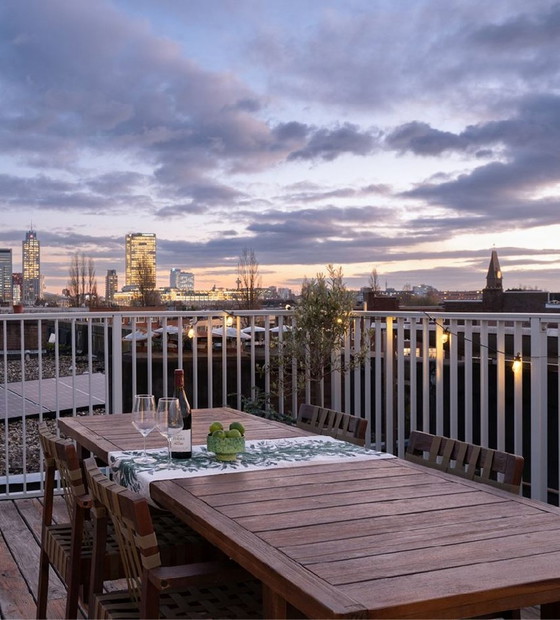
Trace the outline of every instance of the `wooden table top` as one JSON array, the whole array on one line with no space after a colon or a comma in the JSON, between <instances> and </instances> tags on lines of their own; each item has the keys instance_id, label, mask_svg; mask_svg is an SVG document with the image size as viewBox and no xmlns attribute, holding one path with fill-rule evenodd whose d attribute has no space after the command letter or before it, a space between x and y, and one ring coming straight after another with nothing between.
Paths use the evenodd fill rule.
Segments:
<instances>
[{"instance_id":1,"label":"wooden table top","mask_svg":"<svg viewBox=\"0 0 560 620\"><path fill-rule=\"evenodd\" d=\"M108 415L59 418L58 427L65 435L75 440L80 448L90 452L107 464L109 452L131 449L138 449L142 447L142 439L140 433L133 427L131 414ZM241 421L245 426L247 439L273 439L309 435L312 434L296 427L247 414L231 408L193 409L192 436L193 445L204 445L210 424L218 419L227 426L234 421ZM167 446L167 442L155 429L147 437L146 448L163 448Z\"/></svg>"},{"instance_id":2,"label":"wooden table top","mask_svg":"<svg viewBox=\"0 0 560 620\"><path fill-rule=\"evenodd\" d=\"M544 616L557 617L558 606L548 604L560 600L560 509L397 459L332 464L320 464L155 482L151 486L152 497L214 543L266 584L268 616L282 617L289 603L311 617L360 617L409 618L466 617L541 604ZM125 433L122 425L112 421L126 416L112 416L110 425L89 417L58 421L62 429L101 458L110 450L141 446L139 432ZM242 419L250 438L304 435L304 431L228 409L215 409L194 413L194 443L204 443L205 426L215 419Z\"/></svg>"}]
</instances>

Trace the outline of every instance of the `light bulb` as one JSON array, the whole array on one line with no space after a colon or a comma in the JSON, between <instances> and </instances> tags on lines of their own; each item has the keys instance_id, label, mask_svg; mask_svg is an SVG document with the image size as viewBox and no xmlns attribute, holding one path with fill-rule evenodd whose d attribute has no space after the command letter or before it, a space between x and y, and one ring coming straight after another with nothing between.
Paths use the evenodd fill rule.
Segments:
<instances>
[{"instance_id":1,"label":"light bulb","mask_svg":"<svg viewBox=\"0 0 560 620\"><path fill-rule=\"evenodd\" d=\"M522 367L522 360L521 355L519 352L515 357L512 364L512 371L515 372L519 371Z\"/></svg>"}]
</instances>

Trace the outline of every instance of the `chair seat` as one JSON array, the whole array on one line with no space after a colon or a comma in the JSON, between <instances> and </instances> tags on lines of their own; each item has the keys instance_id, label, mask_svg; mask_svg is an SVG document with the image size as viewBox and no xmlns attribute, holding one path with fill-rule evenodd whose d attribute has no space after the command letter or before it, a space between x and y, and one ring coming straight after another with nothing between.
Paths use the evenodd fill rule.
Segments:
<instances>
[{"instance_id":1,"label":"chair seat","mask_svg":"<svg viewBox=\"0 0 560 620\"><path fill-rule=\"evenodd\" d=\"M58 524L47 527L45 531L45 547L49 557L55 569L66 581L68 577L72 544L72 524ZM104 570L103 576L107 580L113 580L121 578L124 574L121 563L119 549L113 532L110 532L107 537ZM82 565L80 571L87 583L93 551L93 541L91 535L85 535L81 545L80 560Z\"/></svg>"},{"instance_id":2,"label":"chair seat","mask_svg":"<svg viewBox=\"0 0 560 620\"><path fill-rule=\"evenodd\" d=\"M179 522L169 513L154 511L153 520L158 538L161 542L161 554L168 564L178 564L193 561L197 561L204 557L213 556L210 552L210 544L202 537ZM68 581L72 543L72 526L68 523L64 523L45 527L45 549L55 570L62 578L64 582ZM108 581L116 580L124 577L124 571L113 525L109 522L107 529L103 574L103 580ZM89 575L93 550L93 535L91 523L87 521L81 547L80 558L81 565L80 571L87 585ZM217 549L214 554L218 553Z\"/></svg>"},{"instance_id":3,"label":"chair seat","mask_svg":"<svg viewBox=\"0 0 560 620\"><path fill-rule=\"evenodd\" d=\"M173 592L165 593L160 596L160 618L262 618L262 584L256 580L248 580L241 583L229 584L218 586L189 588L188 592ZM137 602L132 600L127 589L100 595L96 595L94 605L95 618L103 619L118 618L141 618Z\"/></svg>"}]
</instances>

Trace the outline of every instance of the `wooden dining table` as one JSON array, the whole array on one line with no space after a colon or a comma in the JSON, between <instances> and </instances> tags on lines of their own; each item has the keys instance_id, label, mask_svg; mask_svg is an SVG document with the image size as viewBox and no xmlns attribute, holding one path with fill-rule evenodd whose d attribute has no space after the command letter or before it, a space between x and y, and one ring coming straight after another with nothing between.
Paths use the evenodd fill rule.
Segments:
<instances>
[{"instance_id":1,"label":"wooden dining table","mask_svg":"<svg viewBox=\"0 0 560 620\"><path fill-rule=\"evenodd\" d=\"M432 618L470 617L540 604L542 617L560 618L560 512L559 508L394 458L353 462L304 464L293 467L164 480L150 484L151 498L191 526L264 583L264 617L289 617L298 613L309 617ZM60 430L76 441L83 456L89 451L105 462L112 451L140 448L141 442L128 414L59 419ZM242 421L249 439L274 439L307 435L305 430L226 408L193 411L193 443L203 444L211 421ZM166 445L156 434L148 437L148 448Z\"/></svg>"}]
</instances>

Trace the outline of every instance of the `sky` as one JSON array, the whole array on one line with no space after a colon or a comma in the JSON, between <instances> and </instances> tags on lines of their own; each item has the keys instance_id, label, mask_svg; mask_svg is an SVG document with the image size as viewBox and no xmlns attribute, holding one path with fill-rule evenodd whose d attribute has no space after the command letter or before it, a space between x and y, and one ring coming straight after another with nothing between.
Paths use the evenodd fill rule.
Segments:
<instances>
[{"instance_id":1,"label":"sky","mask_svg":"<svg viewBox=\"0 0 560 620\"><path fill-rule=\"evenodd\" d=\"M32 227L41 242L41 267L47 291L58 293L67 285L70 258L77 250L93 258L101 290L106 269L116 269L124 285L124 238L130 232L157 233L158 285L168 286L171 267L194 272L196 288L235 287L238 260L245 248L255 252L263 285L299 289L303 278L312 278L329 264L342 267L349 288L366 286L374 269L381 285L398 289L424 283L442 290L482 289L492 250L497 250L506 288L527 287L559 292L560 244L560 2L543 0L126 0L1 0L0 11L0 247L13 249L13 271L21 271L21 242Z\"/></svg>"}]
</instances>

